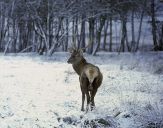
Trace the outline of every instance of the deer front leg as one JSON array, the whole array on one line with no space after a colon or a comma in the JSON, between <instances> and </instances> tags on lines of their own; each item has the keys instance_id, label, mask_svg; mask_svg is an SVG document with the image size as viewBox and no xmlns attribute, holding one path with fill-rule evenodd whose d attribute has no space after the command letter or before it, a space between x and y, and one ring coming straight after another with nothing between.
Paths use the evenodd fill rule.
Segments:
<instances>
[{"instance_id":1,"label":"deer front leg","mask_svg":"<svg viewBox=\"0 0 163 128\"><path fill-rule=\"evenodd\" d=\"M84 104L85 98L85 94L86 93L82 92L82 104L81 111L84 111Z\"/></svg>"}]
</instances>

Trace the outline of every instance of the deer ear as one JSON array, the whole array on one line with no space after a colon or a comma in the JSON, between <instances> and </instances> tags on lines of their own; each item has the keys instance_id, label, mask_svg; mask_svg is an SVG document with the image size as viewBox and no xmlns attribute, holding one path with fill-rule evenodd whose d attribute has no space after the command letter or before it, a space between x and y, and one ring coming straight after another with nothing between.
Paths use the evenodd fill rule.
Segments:
<instances>
[{"instance_id":1,"label":"deer ear","mask_svg":"<svg viewBox=\"0 0 163 128\"><path fill-rule=\"evenodd\" d=\"M68 48L68 51L71 53L73 53L74 49L72 48Z\"/></svg>"},{"instance_id":2,"label":"deer ear","mask_svg":"<svg viewBox=\"0 0 163 128\"><path fill-rule=\"evenodd\" d=\"M83 51L84 50L80 49L78 50L80 55L83 56Z\"/></svg>"}]
</instances>

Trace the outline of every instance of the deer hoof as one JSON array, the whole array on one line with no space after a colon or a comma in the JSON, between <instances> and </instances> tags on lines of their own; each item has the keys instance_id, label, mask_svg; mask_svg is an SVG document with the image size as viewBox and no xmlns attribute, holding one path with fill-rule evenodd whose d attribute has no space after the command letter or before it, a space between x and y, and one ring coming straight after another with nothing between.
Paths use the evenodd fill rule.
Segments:
<instances>
[{"instance_id":1,"label":"deer hoof","mask_svg":"<svg viewBox=\"0 0 163 128\"><path fill-rule=\"evenodd\" d=\"M95 108L95 106L91 106L91 110L92 112Z\"/></svg>"},{"instance_id":2,"label":"deer hoof","mask_svg":"<svg viewBox=\"0 0 163 128\"><path fill-rule=\"evenodd\" d=\"M84 108L81 108L81 111L84 111Z\"/></svg>"}]
</instances>

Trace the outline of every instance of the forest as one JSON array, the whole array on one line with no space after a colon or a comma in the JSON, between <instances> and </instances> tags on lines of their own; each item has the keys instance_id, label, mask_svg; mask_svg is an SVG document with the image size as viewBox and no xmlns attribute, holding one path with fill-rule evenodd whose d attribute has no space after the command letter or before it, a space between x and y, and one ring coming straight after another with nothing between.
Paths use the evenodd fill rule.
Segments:
<instances>
[{"instance_id":1,"label":"forest","mask_svg":"<svg viewBox=\"0 0 163 128\"><path fill-rule=\"evenodd\" d=\"M149 51L163 51L163 2L160 0L0 0L0 52L5 53L3 54L10 53L35 52L41 55L45 54L50 55L57 51L67 51L70 46L75 43L78 48L85 48L83 52L94 55L99 51L116 52L135 52L140 50L145 49ZM149 26L144 30L144 25ZM145 36L144 32L149 36ZM143 41L145 37L147 40Z\"/></svg>"},{"instance_id":2,"label":"forest","mask_svg":"<svg viewBox=\"0 0 163 128\"><path fill-rule=\"evenodd\" d=\"M163 128L163 30L163 0L0 0L0 128Z\"/></svg>"}]
</instances>

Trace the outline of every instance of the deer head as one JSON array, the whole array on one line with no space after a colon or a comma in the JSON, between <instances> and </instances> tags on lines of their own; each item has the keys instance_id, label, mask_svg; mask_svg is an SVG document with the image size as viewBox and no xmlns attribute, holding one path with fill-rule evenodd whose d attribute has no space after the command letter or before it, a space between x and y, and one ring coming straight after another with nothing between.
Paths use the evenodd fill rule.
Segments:
<instances>
[{"instance_id":1,"label":"deer head","mask_svg":"<svg viewBox=\"0 0 163 128\"><path fill-rule=\"evenodd\" d=\"M78 49L76 46L76 43L72 43L72 45L69 49L69 51L71 54L71 55L67 62L71 64L76 64L82 60L83 58L83 50L87 48L92 44L90 43L88 43L88 45L86 47Z\"/></svg>"},{"instance_id":2,"label":"deer head","mask_svg":"<svg viewBox=\"0 0 163 128\"><path fill-rule=\"evenodd\" d=\"M69 51L71 54L71 55L67 62L71 64L75 64L80 62L83 58L83 53L82 49L78 49L70 48Z\"/></svg>"}]
</instances>

